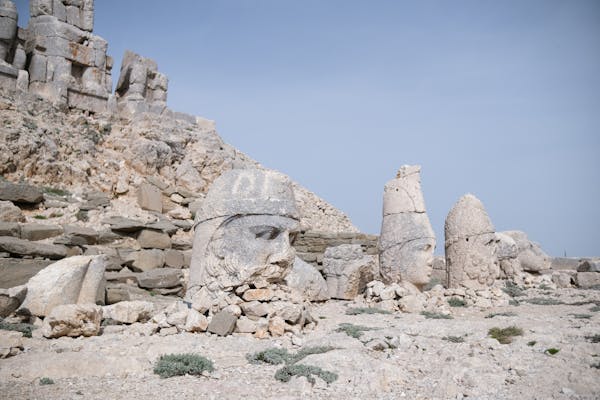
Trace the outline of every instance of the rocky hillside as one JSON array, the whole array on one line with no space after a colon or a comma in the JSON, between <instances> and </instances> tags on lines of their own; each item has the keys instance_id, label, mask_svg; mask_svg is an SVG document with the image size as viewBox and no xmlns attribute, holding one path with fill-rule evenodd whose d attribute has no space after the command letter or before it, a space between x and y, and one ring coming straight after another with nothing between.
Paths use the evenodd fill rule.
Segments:
<instances>
[{"instance_id":1,"label":"rocky hillside","mask_svg":"<svg viewBox=\"0 0 600 400\"><path fill-rule=\"evenodd\" d=\"M6 180L13 182L23 181L45 187L51 191L63 190L82 197L91 192L101 192L108 196L111 203L106 211L110 211L111 207L123 215L120 206L128 208L126 217L144 213L132 200L143 183L149 183L162 192L162 211L171 218L177 215L186 217L187 212L180 210L203 198L213 180L224 171L234 168L257 167L258 163L226 143L219 137L213 122L202 118L179 114L168 110L160 115L148 113L138 113L129 118L88 113L55 106L40 98L27 93L11 94L5 92L0 94L0 174ZM295 184L296 197L302 217L302 227L306 230L315 230L333 232L356 232L357 230L344 214L300 185ZM73 222L77 211L72 214L69 222Z\"/></svg>"}]
</instances>

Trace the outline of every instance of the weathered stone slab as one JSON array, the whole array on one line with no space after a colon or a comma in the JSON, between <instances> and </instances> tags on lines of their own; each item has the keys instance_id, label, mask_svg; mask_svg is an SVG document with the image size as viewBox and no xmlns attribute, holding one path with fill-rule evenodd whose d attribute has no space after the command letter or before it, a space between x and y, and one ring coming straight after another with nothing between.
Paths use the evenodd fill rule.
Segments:
<instances>
[{"instance_id":1,"label":"weathered stone slab","mask_svg":"<svg viewBox=\"0 0 600 400\"><path fill-rule=\"evenodd\" d=\"M171 247L171 240L168 234L162 232L149 229L143 229L138 235L137 240L142 248L150 248L167 249Z\"/></svg>"},{"instance_id":2,"label":"weathered stone slab","mask_svg":"<svg viewBox=\"0 0 600 400\"><path fill-rule=\"evenodd\" d=\"M41 202L43 199L43 193L41 189L35 186L24 184L16 184L4 181L0 181L0 200L5 200L20 203L28 203L35 204Z\"/></svg>"},{"instance_id":3,"label":"weathered stone slab","mask_svg":"<svg viewBox=\"0 0 600 400\"><path fill-rule=\"evenodd\" d=\"M102 223L109 224L112 230L114 231L126 233L132 233L143 229L146 225L144 222L127 218L121 217L110 217L103 220Z\"/></svg>"},{"instance_id":4,"label":"weathered stone slab","mask_svg":"<svg viewBox=\"0 0 600 400\"><path fill-rule=\"evenodd\" d=\"M162 194L160 190L152 184L142 183L138 189L138 205L143 209L151 211L162 212Z\"/></svg>"},{"instance_id":5,"label":"weathered stone slab","mask_svg":"<svg viewBox=\"0 0 600 400\"><path fill-rule=\"evenodd\" d=\"M213 316L208 326L207 331L216 334L220 336L226 336L230 334L234 331L236 324L238 318L230 313L225 311L221 311Z\"/></svg>"},{"instance_id":6,"label":"weathered stone slab","mask_svg":"<svg viewBox=\"0 0 600 400\"><path fill-rule=\"evenodd\" d=\"M17 309L23 302L27 292L27 288L24 284L20 286L15 287L8 289L0 289L0 317L4 318L8 316Z\"/></svg>"},{"instance_id":7,"label":"weathered stone slab","mask_svg":"<svg viewBox=\"0 0 600 400\"><path fill-rule=\"evenodd\" d=\"M298 292L305 299L309 301L324 301L329 299L330 297L327 283L319 271L311 265L296 257L292 269L285 279L287 285Z\"/></svg>"},{"instance_id":8,"label":"weathered stone slab","mask_svg":"<svg viewBox=\"0 0 600 400\"><path fill-rule=\"evenodd\" d=\"M0 236L5 236L20 237L21 233L21 228L19 224L15 222L6 222L0 221Z\"/></svg>"},{"instance_id":9,"label":"weathered stone slab","mask_svg":"<svg viewBox=\"0 0 600 400\"><path fill-rule=\"evenodd\" d=\"M600 273L600 258L595 258L591 259L586 259L582 260L580 264L578 265L577 270L579 272L595 272Z\"/></svg>"},{"instance_id":10,"label":"weathered stone slab","mask_svg":"<svg viewBox=\"0 0 600 400\"><path fill-rule=\"evenodd\" d=\"M124 301L103 307L103 317L106 319L110 318L115 321L122 323L131 324L135 322L144 322L150 319L154 311L154 304L148 301Z\"/></svg>"},{"instance_id":11,"label":"weathered stone slab","mask_svg":"<svg viewBox=\"0 0 600 400\"><path fill-rule=\"evenodd\" d=\"M140 273L138 276L138 283L140 287L149 289L158 288L170 288L182 285L183 274L181 269L167 268L159 268Z\"/></svg>"},{"instance_id":12,"label":"weathered stone slab","mask_svg":"<svg viewBox=\"0 0 600 400\"><path fill-rule=\"evenodd\" d=\"M33 242L12 237L0 237L0 250L11 254L12 255L24 256L43 257L53 259L60 259L67 256L67 248L61 245L57 245Z\"/></svg>"},{"instance_id":13,"label":"weathered stone slab","mask_svg":"<svg viewBox=\"0 0 600 400\"><path fill-rule=\"evenodd\" d=\"M596 288L600 288L600 273L596 272L578 272L576 276L576 282L577 286L583 289Z\"/></svg>"},{"instance_id":14,"label":"weathered stone slab","mask_svg":"<svg viewBox=\"0 0 600 400\"><path fill-rule=\"evenodd\" d=\"M179 250L169 249L165 251L165 266L172 268L183 268L185 265L185 260L184 253Z\"/></svg>"},{"instance_id":15,"label":"weathered stone slab","mask_svg":"<svg viewBox=\"0 0 600 400\"><path fill-rule=\"evenodd\" d=\"M19 258L0 258L0 288L6 288L6 289L21 285L26 284L28 280L44 268L53 263L53 261L47 260L21 259Z\"/></svg>"},{"instance_id":16,"label":"weathered stone slab","mask_svg":"<svg viewBox=\"0 0 600 400\"><path fill-rule=\"evenodd\" d=\"M142 250L135 253L135 259L133 262L131 267L135 270L141 272L148 271L153 269L160 268L164 265L164 252L159 249L150 249L146 250Z\"/></svg>"},{"instance_id":17,"label":"weathered stone slab","mask_svg":"<svg viewBox=\"0 0 600 400\"><path fill-rule=\"evenodd\" d=\"M0 201L0 221L11 222L25 222L25 217L20 209L16 206L10 201Z\"/></svg>"},{"instance_id":18,"label":"weathered stone slab","mask_svg":"<svg viewBox=\"0 0 600 400\"><path fill-rule=\"evenodd\" d=\"M346 244L328 248L325 252L323 266L329 293L332 298L352 300L365 290L367 283L375 279L379 276L377 265L373 256L364 255L360 245L354 245Z\"/></svg>"},{"instance_id":19,"label":"weathered stone slab","mask_svg":"<svg viewBox=\"0 0 600 400\"><path fill-rule=\"evenodd\" d=\"M63 233L63 227L56 225L50 225L34 223L26 223L21 226L21 238L26 240L35 241L41 240L57 236Z\"/></svg>"}]
</instances>

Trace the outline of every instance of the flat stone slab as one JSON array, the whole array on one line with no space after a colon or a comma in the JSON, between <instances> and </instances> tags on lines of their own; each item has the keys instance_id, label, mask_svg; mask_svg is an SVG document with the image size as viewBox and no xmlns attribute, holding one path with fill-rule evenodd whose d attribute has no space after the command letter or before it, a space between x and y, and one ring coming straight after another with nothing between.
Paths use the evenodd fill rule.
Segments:
<instances>
[{"instance_id":1,"label":"flat stone slab","mask_svg":"<svg viewBox=\"0 0 600 400\"><path fill-rule=\"evenodd\" d=\"M171 288L182 284L181 280L183 277L183 273L181 269L167 268L159 268L140 273L137 276L139 287L150 289L157 288Z\"/></svg>"},{"instance_id":2,"label":"flat stone slab","mask_svg":"<svg viewBox=\"0 0 600 400\"><path fill-rule=\"evenodd\" d=\"M146 224L144 222L132 219L121 217L115 216L117 217L110 217L102 221L102 223L110 225L112 230L117 232L130 233L136 232L146 227Z\"/></svg>"},{"instance_id":3,"label":"flat stone slab","mask_svg":"<svg viewBox=\"0 0 600 400\"><path fill-rule=\"evenodd\" d=\"M0 237L0 251L6 252L13 255L26 256L41 257L53 259L61 259L67 256L67 249L65 246L33 242L12 237Z\"/></svg>"},{"instance_id":4,"label":"flat stone slab","mask_svg":"<svg viewBox=\"0 0 600 400\"><path fill-rule=\"evenodd\" d=\"M232 333L235 328L237 321L237 317L230 313L225 311L221 311L213 316L211 321L208 326L207 330L220 336L226 336Z\"/></svg>"},{"instance_id":5,"label":"flat stone slab","mask_svg":"<svg viewBox=\"0 0 600 400\"><path fill-rule=\"evenodd\" d=\"M6 200L21 203L30 203L34 204L43 201L43 193L40 188L26 184L15 184L8 182L0 182L0 200Z\"/></svg>"},{"instance_id":6,"label":"flat stone slab","mask_svg":"<svg viewBox=\"0 0 600 400\"><path fill-rule=\"evenodd\" d=\"M20 259L11 258L0 258L0 288L9 288L27 283L27 281L41 270L51 264L54 261L46 260Z\"/></svg>"},{"instance_id":7,"label":"flat stone slab","mask_svg":"<svg viewBox=\"0 0 600 400\"><path fill-rule=\"evenodd\" d=\"M41 224L35 223L26 223L21 226L21 233L20 237L25 240L36 241L45 239L57 236L63 233L63 227L56 225Z\"/></svg>"}]
</instances>

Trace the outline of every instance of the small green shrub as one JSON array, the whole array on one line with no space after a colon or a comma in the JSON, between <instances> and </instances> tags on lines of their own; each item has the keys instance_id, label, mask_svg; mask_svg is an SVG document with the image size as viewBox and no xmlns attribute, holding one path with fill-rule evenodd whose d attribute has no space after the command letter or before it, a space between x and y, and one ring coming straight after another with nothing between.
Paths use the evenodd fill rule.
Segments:
<instances>
[{"instance_id":1,"label":"small green shrub","mask_svg":"<svg viewBox=\"0 0 600 400\"><path fill-rule=\"evenodd\" d=\"M392 314L390 311L376 308L364 307L361 307L357 308L350 308L345 311L346 315L350 315L369 314Z\"/></svg>"},{"instance_id":2,"label":"small green shrub","mask_svg":"<svg viewBox=\"0 0 600 400\"><path fill-rule=\"evenodd\" d=\"M159 375L162 378L185 375L200 375L205 371L211 372L214 370L213 363L202 355L186 353L187 354L174 354L164 355L159 358L154 368L154 373Z\"/></svg>"},{"instance_id":3,"label":"small green shrub","mask_svg":"<svg viewBox=\"0 0 600 400\"><path fill-rule=\"evenodd\" d=\"M528 346L532 347L538 342L534 341L529 341L527 344Z\"/></svg>"},{"instance_id":4,"label":"small green shrub","mask_svg":"<svg viewBox=\"0 0 600 400\"><path fill-rule=\"evenodd\" d=\"M287 364L293 364L298 362L308 356L314 354L320 354L328 352L337 348L330 346L311 346L313 347L308 347L300 349L296 354L291 356Z\"/></svg>"},{"instance_id":5,"label":"small green shrub","mask_svg":"<svg viewBox=\"0 0 600 400\"><path fill-rule=\"evenodd\" d=\"M452 307L465 307L467 304L465 300L455 297L453 297L447 300L448 304Z\"/></svg>"},{"instance_id":6,"label":"small green shrub","mask_svg":"<svg viewBox=\"0 0 600 400\"><path fill-rule=\"evenodd\" d=\"M538 289L543 290L549 290L552 288L547 285L547 284L544 283L540 285L539 284Z\"/></svg>"},{"instance_id":7,"label":"small green shrub","mask_svg":"<svg viewBox=\"0 0 600 400\"><path fill-rule=\"evenodd\" d=\"M593 316L590 314L570 314L568 315L572 316L577 319L589 319Z\"/></svg>"},{"instance_id":8,"label":"small green shrub","mask_svg":"<svg viewBox=\"0 0 600 400\"><path fill-rule=\"evenodd\" d=\"M33 218L41 220L46 220L47 218L47 217L43 215L37 214L38 215L34 215Z\"/></svg>"},{"instance_id":9,"label":"small green shrub","mask_svg":"<svg viewBox=\"0 0 600 400\"><path fill-rule=\"evenodd\" d=\"M278 370L275 374L276 379L282 382L289 382L293 376L304 376L313 385L316 381L313 375L319 377L328 384L333 382L339 377L334 372L327 371L315 366L299 364L294 364L292 365L288 365Z\"/></svg>"},{"instance_id":10,"label":"small green shrub","mask_svg":"<svg viewBox=\"0 0 600 400\"><path fill-rule=\"evenodd\" d=\"M514 306L519 306L520 304L520 302L518 300L514 299L510 299L509 301L509 305Z\"/></svg>"},{"instance_id":11,"label":"small green shrub","mask_svg":"<svg viewBox=\"0 0 600 400\"><path fill-rule=\"evenodd\" d=\"M33 329L35 329L34 325L25 323L8 323L2 320L0 320L0 329L4 330L17 331L23 333L23 336L26 337L31 338Z\"/></svg>"},{"instance_id":12,"label":"small green shrub","mask_svg":"<svg viewBox=\"0 0 600 400\"><path fill-rule=\"evenodd\" d=\"M492 313L488 314L485 318L492 318L500 316L504 316L508 317L517 316L517 314L513 312L499 312L497 313Z\"/></svg>"},{"instance_id":13,"label":"small green shrub","mask_svg":"<svg viewBox=\"0 0 600 400\"><path fill-rule=\"evenodd\" d=\"M600 343L600 334L594 334L596 335L589 336L585 336L585 340L586 339L593 343Z\"/></svg>"},{"instance_id":14,"label":"small green shrub","mask_svg":"<svg viewBox=\"0 0 600 400\"><path fill-rule=\"evenodd\" d=\"M50 194L52 194L63 197L68 196L71 194L67 191L59 188L47 187L43 187L43 192Z\"/></svg>"},{"instance_id":15,"label":"small green shrub","mask_svg":"<svg viewBox=\"0 0 600 400\"><path fill-rule=\"evenodd\" d=\"M326 317L324 316L320 316L317 318L322 319L326 319Z\"/></svg>"},{"instance_id":16,"label":"small green shrub","mask_svg":"<svg viewBox=\"0 0 600 400\"><path fill-rule=\"evenodd\" d=\"M560 305L565 304L564 302L557 299L536 297L537 298L526 299L525 301L531 304L538 305Z\"/></svg>"},{"instance_id":17,"label":"small green shrub","mask_svg":"<svg viewBox=\"0 0 600 400\"><path fill-rule=\"evenodd\" d=\"M42 385L51 385L55 383L51 378L47 377L42 377L41 379L40 377L39 384Z\"/></svg>"},{"instance_id":18,"label":"small green shrub","mask_svg":"<svg viewBox=\"0 0 600 400\"><path fill-rule=\"evenodd\" d=\"M592 309L591 307L589 311L592 312L599 312L600 310L600 306L596 305L592 307Z\"/></svg>"},{"instance_id":19,"label":"small green shrub","mask_svg":"<svg viewBox=\"0 0 600 400\"><path fill-rule=\"evenodd\" d=\"M87 211L81 210L79 210L76 214L76 219L79 221L86 222L90 219L89 218Z\"/></svg>"},{"instance_id":20,"label":"small green shrub","mask_svg":"<svg viewBox=\"0 0 600 400\"><path fill-rule=\"evenodd\" d=\"M504 328L498 328L496 327L492 328L488 331L488 335L493 338L497 340L502 344L507 344L511 343L514 336L518 336L523 335L523 330L515 326Z\"/></svg>"},{"instance_id":21,"label":"small green shrub","mask_svg":"<svg viewBox=\"0 0 600 400\"><path fill-rule=\"evenodd\" d=\"M444 340L454 343L462 343L465 341L463 337L461 336L446 336L441 339Z\"/></svg>"},{"instance_id":22,"label":"small green shrub","mask_svg":"<svg viewBox=\"0 0 600 400\"><path fill-rule=\"evenodd\" d=\"M525 294L523 289L522 289L512 281L506 281L505 286L502 290L511 297L517 297L524 296Z\"/></svg>"},{"instance_id":23,"label":"small green shrub","mask_svg":"<svg viewBox=\"0 0 600 400\"><path fill-rule=\"evenodd\" d=\"M421 315L425 316L425 318L430 319L453 319L452 315L439 313L424 311L420 313L422 314Z\"/></svg>"},{"instance_id":24,"label":"small green shrub","mask_svg":"<svg viewBox=\"0 0 600 400\"><path fill-rule=\"evenodd\" d=\"M348 323L343 323L338 326L338 328L335 332L343 332L347 334L347 335L357 339L361 336L364 331L368 331L377 329L378 328L367 327L359 325L356 325Z\"/></svg>"},{"instance_id":25,"label":"small green shrub","mask_svg":"<svg viewBox=\"0 0 600 400\"><path fill-rule=\"evenodd\" d=\"M545 350L545 353L552 355L558 354L557 353L561 350L554 348L550 348Z\"/></svg>"},{"instance_id":26,"label":"small green shrub","mask_svg":"<svg viewBox=\"0 0 600 400\"><path fill-rule=\"evenodd\" d=\"M252 364L256 364L265 363L275 365L280 364L287 363L291 356L286 349L280 348L271 348L252 354L247 354L246 357L248 361Z\"/></svg>"}]
</instances>

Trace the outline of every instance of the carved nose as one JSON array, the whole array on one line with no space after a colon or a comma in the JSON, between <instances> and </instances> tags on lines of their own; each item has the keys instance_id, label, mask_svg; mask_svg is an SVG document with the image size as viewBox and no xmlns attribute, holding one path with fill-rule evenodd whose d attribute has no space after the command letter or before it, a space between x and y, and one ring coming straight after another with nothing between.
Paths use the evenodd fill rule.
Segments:
<instances>
[{"instance_id":1,"label":"carved nose","mask_svg":"<svg viewBox=\"0 0 600 400\"><path fill-rule=\"evenodd\" d=\"M278 265L282 267L286 267L292 263L295 256L295 250L290 244L289 237L289 233L285 232L285 233L279 236L281 237L277 239L277 243L275 247L274 252L269 256L267 260L269 264L274 264Z\"/></svg>"}]
</instances>

